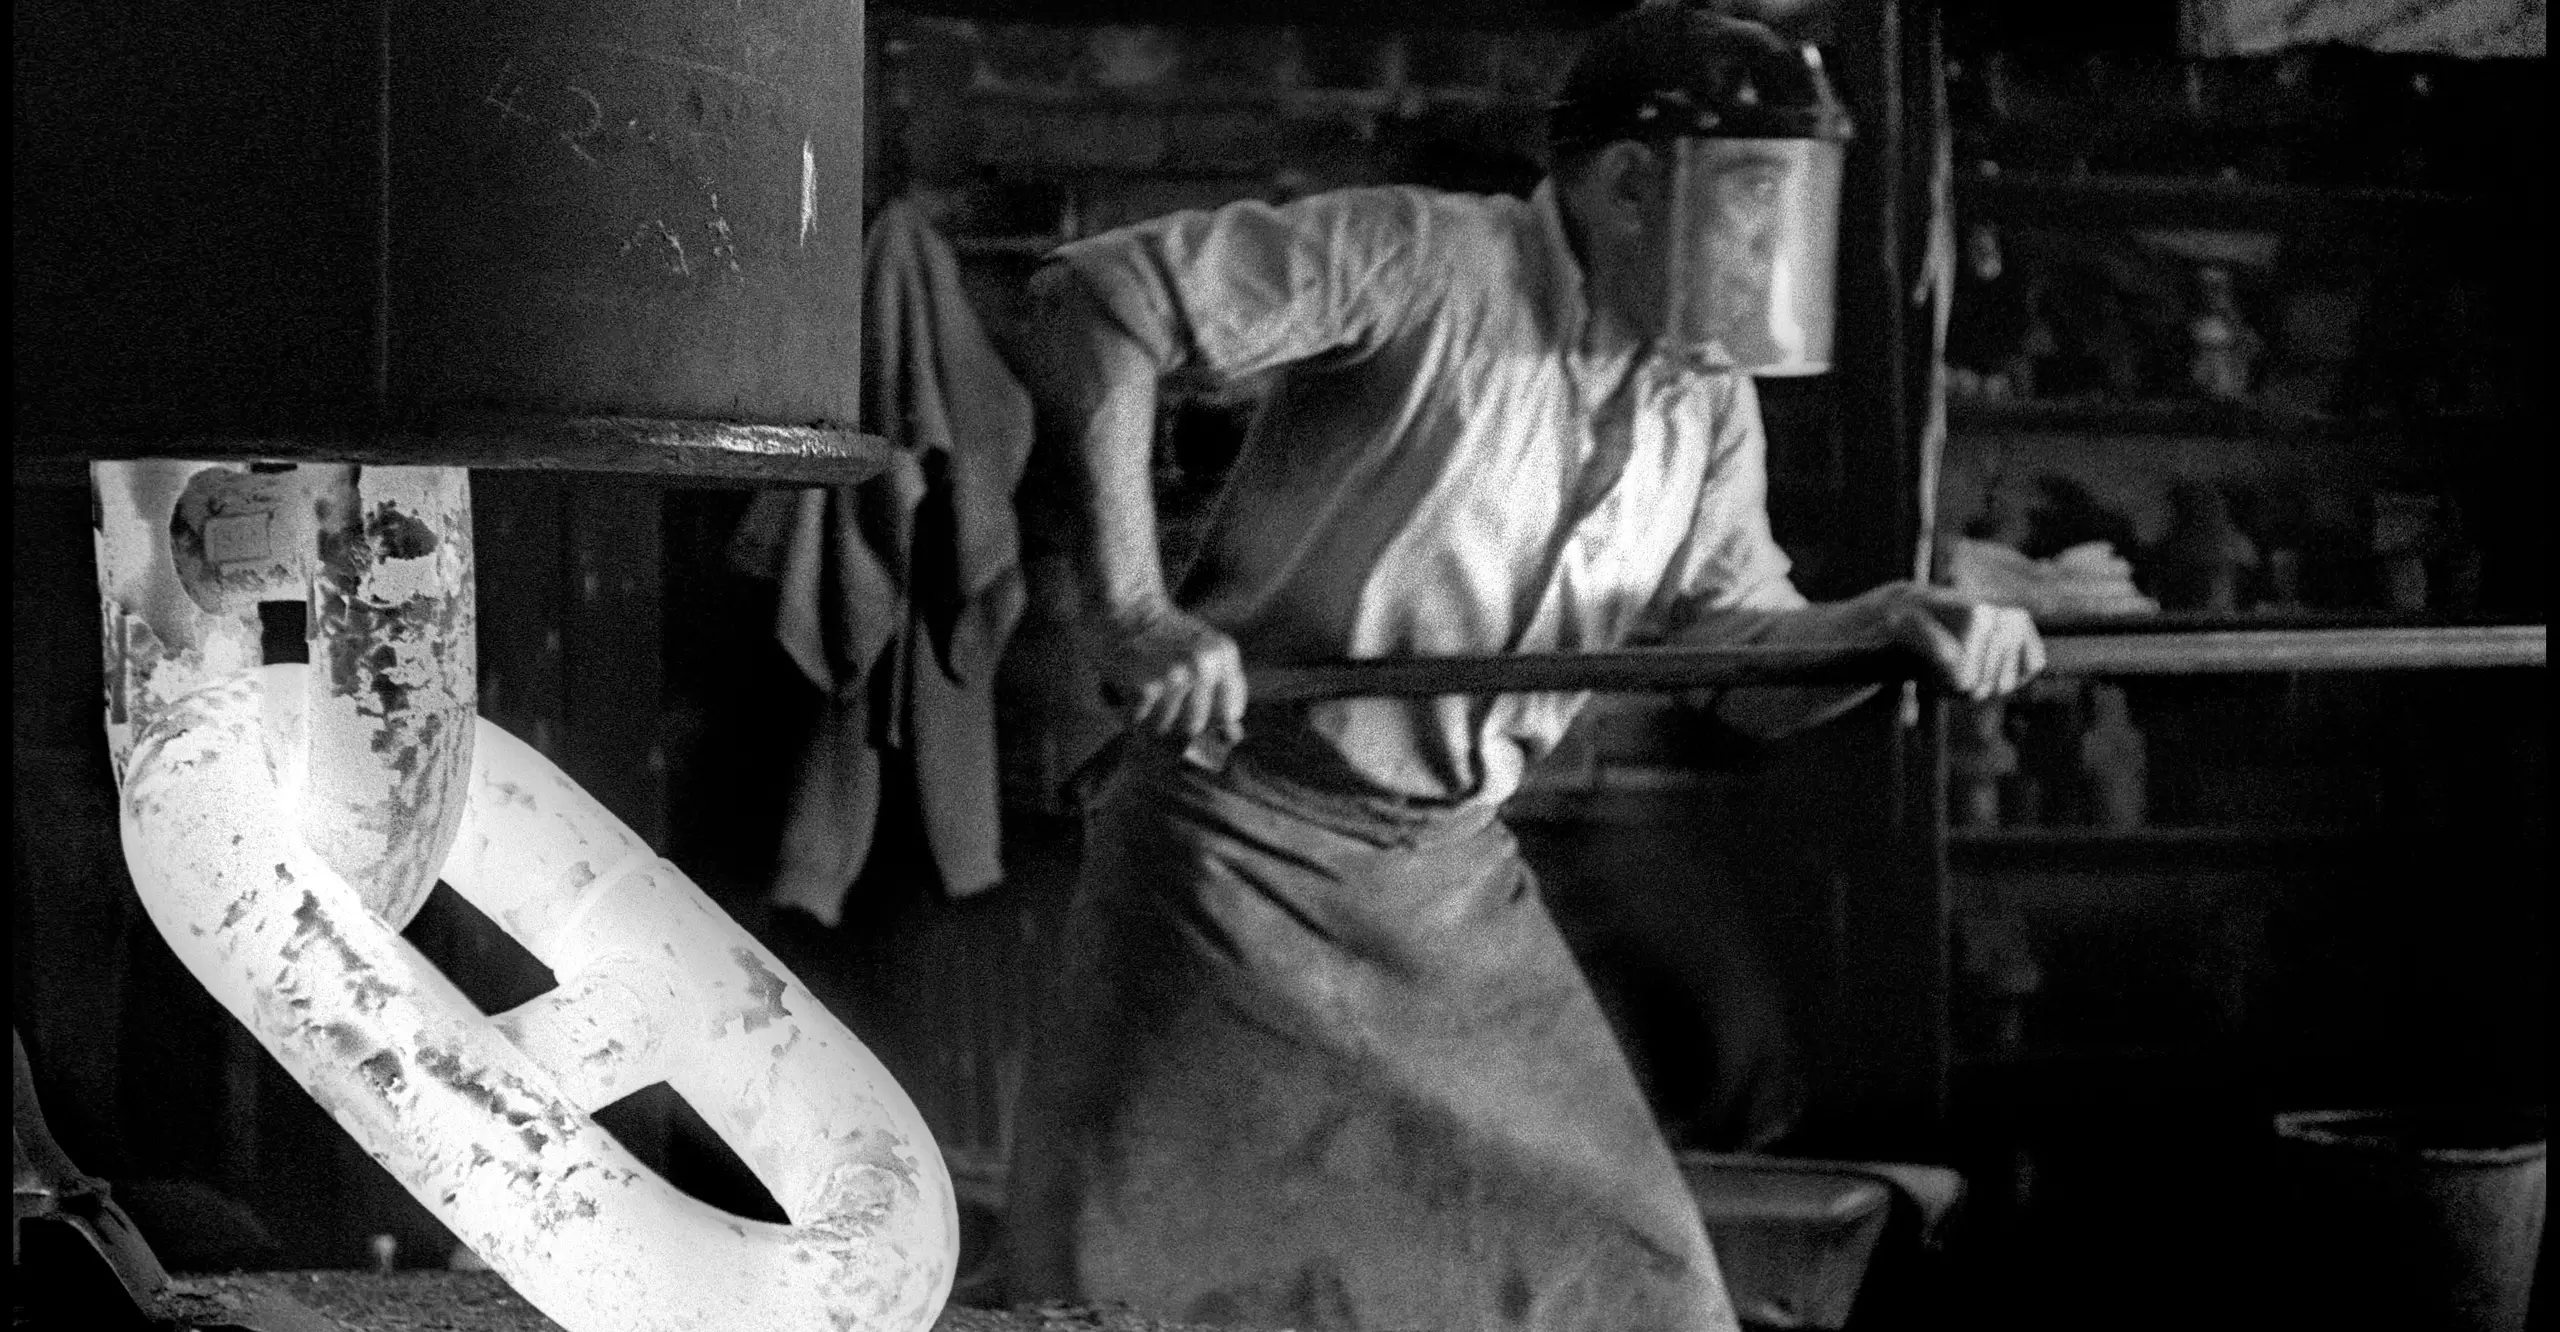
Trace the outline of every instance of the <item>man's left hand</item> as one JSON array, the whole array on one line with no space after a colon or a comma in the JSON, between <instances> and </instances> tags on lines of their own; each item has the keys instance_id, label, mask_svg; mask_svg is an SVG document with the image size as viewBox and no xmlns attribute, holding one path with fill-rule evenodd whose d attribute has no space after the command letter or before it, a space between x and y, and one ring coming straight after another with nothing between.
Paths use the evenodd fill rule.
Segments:
<instances>
[{"instance_id":1,"label":"man's left hand","mask_svg":"<svg viewBox=\"0 0 2560 1332\"><path fill-rule=\"evenodd\" d=\"M2046 654L2031 616L2023 609L1983 604L1968 596L1940 588L1907 582L1883 585L1857 599L1881 619L1880 627L1886 640L1918 652L1934 664L1941 684L1978 702L2013 693L2045 668Z\"/></svg>"}]
</instances>

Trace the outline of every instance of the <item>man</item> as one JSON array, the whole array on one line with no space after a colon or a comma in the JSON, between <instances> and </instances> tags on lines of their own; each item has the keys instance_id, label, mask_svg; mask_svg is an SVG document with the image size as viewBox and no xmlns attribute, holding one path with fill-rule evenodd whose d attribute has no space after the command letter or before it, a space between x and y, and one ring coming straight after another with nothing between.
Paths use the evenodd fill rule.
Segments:
<instances>
[{"instance_id":1,"label":"man","mask_svg":"<svg viewBox=\"0 0 2560 1332\"><path fill-rule=\"evenodd\" d=\"M1015 1298L1115 1299L1163 1316L1307 1328L1529 1328L1599 1332L1732 1328L1734 1319L1693 1204L1585 983L1559 940L1495 808L1572 721L1580 697L1541 695L1258 704L1245 691L1244 661L1608 649L1630 641L1899 643L1926 654L1950 686L1980 698L2014 688L2042 665L2028 620L1909 584L1819 606L1795 592L1764 512L1763 442L1748 370L1819 358L1800 296L1828 273L1796 270L1781 206L1813 187L1847 128L1810 58L1753 24L1655 4L1595 33L1555 113L1556 172L1528 201L1379 188L1176 216L1067 246L1038 282L1043 353L1031 376L1052 444L1073 460L1086 590L1106 678L1129 702L1134 737L1090 810L1083 872L1020 1110L1008 1230ZM1158 379L1176 368L1275 381L1176 599L1158 558L1148 464ZM1730 691L1717 706L1728 723L1767 736L1836 716L1861 691L1806 688Z\"/></svg>"}]
</instances>

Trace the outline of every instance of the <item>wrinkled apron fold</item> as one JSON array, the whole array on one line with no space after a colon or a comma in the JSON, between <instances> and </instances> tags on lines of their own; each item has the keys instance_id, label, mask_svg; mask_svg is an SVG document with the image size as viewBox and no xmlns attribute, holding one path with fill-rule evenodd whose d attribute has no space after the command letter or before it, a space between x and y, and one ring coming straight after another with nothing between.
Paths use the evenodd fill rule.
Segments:
<instances>
[{"instance_id":1,"label":"wrinkled apron fold","mask_svg":"<svg viewBox=\"0 0 2560 1332\"><path fill-rule=\"evenodd\" d=\"M1734 1326L1698 1216L1618 1048L1506 831L1484 811L1406 811L1305 792L1243 769L1216 778L1134 745L1089 815L1084 864L1019 1113L1008 1230L1017 1298L1117 1299L1159 1316L1312 1329L1537 1329L1541 1332L1701 1332Z\"/></svg>"}]
</instances>

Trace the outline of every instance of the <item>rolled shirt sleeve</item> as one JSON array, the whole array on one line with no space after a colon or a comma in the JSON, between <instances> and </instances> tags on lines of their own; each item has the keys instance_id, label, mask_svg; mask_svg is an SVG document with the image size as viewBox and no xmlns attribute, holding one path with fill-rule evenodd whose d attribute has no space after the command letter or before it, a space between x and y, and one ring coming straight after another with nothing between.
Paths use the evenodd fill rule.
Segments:
<instances>
[{"instance_id":1,"label":"rolled shirt sleeve","mask_svg":"<svg viewBox=\"0 0 2560 1332\"><path fill-rule=\"evenodd\" d=\"M1069 244L1056 252L1055 261L1078 275L1131 336L1167 371L1187 368L1233 379L1326 355L1359 355L1390 336L1410 309L1418 286L1414 255L1429 242L1429 211L1410 190L1366 189L1321 194L1279 206L1248 200L1210 211L1183 212Z\"/></svg>"}]
</instances>

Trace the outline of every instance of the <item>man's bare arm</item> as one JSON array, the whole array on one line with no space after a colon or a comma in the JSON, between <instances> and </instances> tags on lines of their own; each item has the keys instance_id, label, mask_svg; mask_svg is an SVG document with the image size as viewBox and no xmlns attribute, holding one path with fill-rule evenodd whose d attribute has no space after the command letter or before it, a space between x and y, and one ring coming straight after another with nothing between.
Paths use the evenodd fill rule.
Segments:
<instances>
[{"instance_id":1,"label":"man's bare arm","mask_svg":"<svg viewBox=\"0 0 2560 1332\"><path fill-rule=\"evenodd\" d=\"M1230 743L1239 738L1246 697L1241 657L1231 638L1177 608L1168 590L1157 534L1150 468L1161 366L1072 269L1053 264L1034 279L1034 363L1026 367L1040 412L1041 441L1069 462L1063 470L1073 487L1079 569L1085 592L1085 616L1105 681L1129 705L1134 723L1160 734L1188 739L1213 730Z\"/></svg>"}]
</instances>

